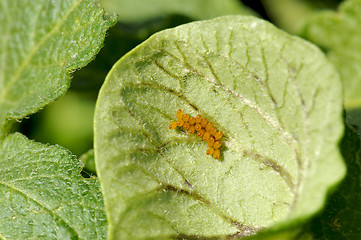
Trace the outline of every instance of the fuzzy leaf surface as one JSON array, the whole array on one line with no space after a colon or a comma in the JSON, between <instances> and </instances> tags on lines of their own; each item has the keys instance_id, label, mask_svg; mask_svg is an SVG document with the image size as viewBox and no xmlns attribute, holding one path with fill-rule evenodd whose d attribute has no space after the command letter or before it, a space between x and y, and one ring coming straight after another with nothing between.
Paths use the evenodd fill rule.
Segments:
<instances>
[{"instance_id":1,"label":"fuzzy leaf surface","mask_svg":"<svg viewBox=\"0 0 361 240\"><path fill-rule=\"evenodd\" d=\"M2 0L0 4L0 86L0 137L5 135L7 120L20 119L36 111L65 93L70 84L70 73L76 69L86 65L100 49L107 29L114 23L114 19L104 20L104 12L93 0L40 1Z\"/></svg>"},{"instance_id":2,"label":"fuzzy leaf surface","mask_svg":"<svg viewBox=\"0 0 361 240\"><path fill-rule=\"evenodd\" d=\"M268 23L253 17L230 16L188 24L158 33L120 59L110 72L100 92L95 113L95 159L102 186L109 223L109 239L162 239L237 236L246 236L274 225L291 224L308 218L323 206L326 192L343 177L345 170L337 145L343 131L341 86L337 72L318 48L302 39L286 34ZM167 125L176 119L175 113L179 109L193 116L200 114L224 132L221 159L216 160L206 155L207 143L181 129L169 130Z\"/></svg>"},{"instance_id":3,"label":"fuzzy leaf surface","mask_svg":"<svg viewBox=\"0 0 361 240\"><path fill-rule=\"evenodd\" d=\"M107 231L107 225L102 196L98 179L83 179L80 174L82 165L69 151L59 146L47 145L31 141L17 132L5 138L0 148L0 239L106 239Z\"/></svg>"}]
</instances>

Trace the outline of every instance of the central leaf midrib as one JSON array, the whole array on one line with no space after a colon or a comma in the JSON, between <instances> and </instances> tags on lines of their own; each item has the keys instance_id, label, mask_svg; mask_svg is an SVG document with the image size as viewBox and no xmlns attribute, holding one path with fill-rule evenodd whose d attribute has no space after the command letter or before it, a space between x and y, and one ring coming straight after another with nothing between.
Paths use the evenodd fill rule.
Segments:
<instances>
[{"instance_id":1,"label":"central leaf midrib","mask_svg":"<svg viewBox=\"0 0 361 240\"><path fill-rule=\"evenodd\" d=\"M172 73L156 59L156 54L163 53L175 59L184 66L191 72L199 76L204 80L213 84L224 91L229 93L239 100L245 105L252 109L273 128L280 134L295 155L295 158L299 166L298 171L301 171L300 161L302 160L299 154L297 139L294 139L285 129L281 124L280 119L274 119L251 101L232 89L222 84L222 83L218 78L218 81L208 77L203 73L194 68L191 64L187 63L186 55L181 50L178 44L175 44L178 50L182 55L184 59L182 60L171 53L168 52L164 49L158 50L147 57L153 64L172 78L177 79L182 87L182 77ZM148 82L143 82L144 86L156 88L171 93L184 100L195 109L196 107L198 112L199 111L197 106L190 102L182 93L164 86L160 84L156 85ZM299 176L296 186L294 185L292 180L284 180L291 188L297 187L298 188L291 192L297 192L300 183L303 179L304 176ZM266 89L269 96L273 101L275 109L278 106L275 101L269 88L269 86L265 86L260 83ZM206 62L214 77L217 79L216 74L210 63L204 55L203 58ZM137 77L141 76L137 68L132 65L136 62L132 62L131 67ZM142 87L141 84L130 84L123 87L130 87L134 88L138 87ZM303 112L304 118L307 118L307 112ZM294 85L296 85L295 81L289 80ZM298 96L302 101L302 96L298 95ZM142 58L143 61L147 60L146 58ZM298 89L298 85L293 87ZM305 110L303 102L303 110ZM288 172L287 176L291 176ZM293 76L289 76L290 79ZM181 90L183 92L183 86ZM273 167L272 169L276 171Z\"/></svg>"},{"instance_id":2,"label":"central leaf midrib","mask_svg":"<svg viewBox=\"0 0 361 240\"><path fill-rule=\"evenodd\" d=\"M249 100L240 95L232 89L228 88L222 84L220 80L216 81L208 78L205 74L200 72L196 69L190 64L186 61L186 56L181 49L177 42L173 42L176 47L183 57L183 60L180 59L173 54L169 52L164 49L159 50L150 57L152 60L152 56L158 52L162 52L168 55L184 65L190 71L200 76L204 79L220 87L225 91L227 91L240 100L246 105L255 111L272 126L280 133L292 150L296 157L296 160L299 167L298 172L300 172L302 167L301 160L299 154L298 149L295 144L295 139L291 137L291 136L288 132L284 131L284 127L280 125L270 116L264 112ZM213 69L210 65L210 63L205 56L203 56L214 77L217 79ZM297 183L297 188L304 177L299 174L299 175L299 179ZM235 62L238 62L229 56L228 57ZM223 56L217 54L218 58ZM162 70L165 71L164 65ZM262 83L261 86L266 87ZM270 93L270 89L268 89L268 93ZM304 120L308 120L306 116ZM294 84L294 81L290 81ZM276 108L275 111L279 111ZM299 96L301 98L300 93Z\"/></svg>"},{"instance_id":3,"label":"central leaf midrib","mask_svg":"<svg viewBox=\"0 0 361 240\"><path fill-rule=\"evenodd\" d=\"M195 190L191 192L185 189L180 189L174 186L169 184L164 184L158 180L158 184L162 185L157 188L150 191L144 192L128 199L129 202L134 202L134 199L142 199L152 196L161 192L166 191L173 192L179 194L183 194L190 197L196 201L198 201L210 211L221 218L229 224L234 227L243 232L244 231L253 231L255 232L262 228L259 227L249 226L234 219L230 216L227 216L222 209L219 208L209 200L202 196ZM127 205L126 209L121 212L117 223L121 223L126 214L131 207L131 205ZM139 168L144 168L138 165ZM157 176L151 175L154 176L157 180Z\"/></svg>"},{"instance_id":4,"label":"central leaf midrib","mask_svg":"<svg viewBox=\"0 0 361 240\"><path fill-rule=\"evenodd\" d=\"M293 138L288 134L288 132L283 131L284 128L278 124L277 123L273 118L264 112L259 108L253 102L246 98L240 95L232 89L227 87L220 82L219 83L216 81L209 78L203 73L192 67L192 65L188 63L184 60L183 61L171 53L165 50L166 49L160 49L162 50L158 50L158 52L162 52L170 56L175 59L186 67L187 67L189 71L194 73L201 77L207 81L217 86L230 93L241 101L241 102L255 111L267 122L272 126L283 136L290 147L291 147L291 143ZM153 57L152 56L148 58L150 58L152 61ZM159 68L164 71L164 67L163 68ZM294 147L293 145L293 149L297 149ZM220 55L217 56L221 57Z\"/></svg>"},{"instance_id":5,"label":"central leaf midrib","mask_svg":"<svg viewBox=\"0 0 361 240\"><path fill-rule=\"evenodd\" d=\"M263 155L252 150L253 153L259 155L263 157L263 159L268 159L272 161L273 166L277 165L281 167L283 171L280 172L276 170L276 169L272 167L272 170L276 171L290 188L293 193L295 191L294 187L295 185L290 173L284 168L271 158L264 156ZM124 85L123 88L153 88L158 90L167 91L172 94L184 100L187 98L180 93L173 90L169 89L165 86L152 84L148 82L149 83L136 84L132 84ZM137 122L140 127L142 127L145 125L139 119L139 117L137 117ZM221 129L224 129L229 134L233 133L226 127L222 126ZM146 137L155 140L151 135L151 134L146 131ZM242 149L241 148L242 152L248 152L251 150L247 149ZM127 107L127 111L131 112L129 107L125 104ZM134 118L136 114L132 113L133 114L131 114ZM233 149L232 148L233 151L238 152L240 152ZM236 139L234 136L231 138ZM280 173L284 171L284 174ZM260 161L255 160L255 161L260 162ZM194 104L191 105L195 106ZM252 159L254 159L253 156ZM252 156L254 155L249 155Z\"/></svg>"},{"instance_id":6,"label":"central leaf midrib","mask_svg":"<svg viewBox=\"0 0 361 240\"><path fill-rule=\"evenodd\" d=\"M172 186L172 188L176 189L178 191L182 191L187 192L187 195L191 196L197 200L201 201L204 205L211 209L214 213L218 215L229 222L231 224L236 225L233 223L237 223L239 225L244 226L244 224L238 222L231 217L226 216L223 211L215 206L212 202L196 192L196 190L193 190L195 191L191 193L185 189L181 189L181 190L177 188ZM161 149L153 149L157 152L158 152L161 157L172 166L175 171L186 181L192 185L192 183L189 179L185 177L184 173L179 169L175 167L173 163L167 159L166 158L162 153L161 155ZM135 164L139 167L144 171L147 171L147 175L152 174L153 178L157 179L157 182L162 184L165 186L169 186L171 185L161 183L158 178L158 177L153 174L150 173L139 164ZM134 119L136 115L131 110L127 105L128 104L124 104L125 108L126 106L128 111L132 116ZM142 122L136 122L139 124L143 126L144 125L140 123ZM215 212L212 210L216 210L216 212ZM198 196L197 198L194 196ZM148 136L151 137L151 135ZM137 197L139 197L138 194ZM252 227L247 227L250 228Z\"/></svg>"},{"instance_id":7,"label":"central leaf midrib","mask_svg":"<svg viewBox=\"0 0 361 240\"><path fill-rule=\"evenodd\" d=\"M176 192L182 191L186 192L195 199L200 201L206 206L211 209L211 211L218 215L229 222L231 224L236 225L235 223L242 226L245 226L244 224L240 223L232 218L227 216L223 211L215 206L212 202L201 195L197 193L195 188L194 191L190 192L185 189L178 189L177 187L171 186L178 191ZM165 161L169 163L172 167L182 178L193 186L193 183L186 177L182 171L174 166L173 162L168 160L161 152L162 148L161 150L157 147L152 150L158 153ZM283 175L278 171L274 168L272 166L271 169L277 172L284 180L286 184L290 186L290 191L293 187L288 184L293 180L286 179L289 173ZM138 162L134 164L143 170L141 171L147 171L147 175L151 175L153 179L157 179L157 182L163 185L169 185L161 183L159 179L153 174L152 174L145 169ZM131 86L133 87L153 87L153 84L148 83L144 85L142 84L135 84ZM136 114L132 112L128 105L124 103L124 106L134 119ZM157 86L156 89L166 90L166 88L162 86ZM147 137L153 139L151 134L147 133ZM143 125L141 121L136 122L141 126ZM129 85L127 85L122 88L127 88L132 87ZM168 144L166 145L162 144L163 148L170 145ZM272 159L273 165L277 165ZM176 91L172 91L173 94L176 94ZM261 153L260 155L264 157ZM137 119L139 118L137 115ZM251 227L246 226L249 228ZM142 130L145 131L145 129Z\"/></svg>"},{"instance_id":8,"label":"central leaf midrib","mask_svg":"<svg viewBox=\"0 0 361 240\"><path fill-rule=\"evenodd\" d=\"M194 200L202 202L204 206L205 206L209 209L214 213L222 218L230 224L236 227L240 230L244 230L235 225L244 226L245 226L250 229L258 229L255 227L251 227L239 222L231 217L226 215L223 210L218 207L214 204L211 201L200 194L195 190L191 192L188 191L184 189L179 189L176 187L169 185L164 185L161 189L157 190L160 191L165 190L174 192L184 194L188 196L191 196Z\"/></svg>"}]
</instances>

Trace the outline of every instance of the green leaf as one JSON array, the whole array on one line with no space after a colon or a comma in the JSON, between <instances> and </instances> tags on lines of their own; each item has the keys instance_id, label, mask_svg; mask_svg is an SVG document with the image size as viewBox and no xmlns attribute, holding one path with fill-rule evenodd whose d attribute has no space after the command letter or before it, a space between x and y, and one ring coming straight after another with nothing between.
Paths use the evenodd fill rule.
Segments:
<instances>
[{"instance_id":1,"label":"green leaf","mask_svg":"<svg viewBox=\"0 0 361 240\"><path fill-rule=\"evenodd\" d=\"M104 12L91 0L40 1L2 0L0 4L0 73L0 137L5 134L7 120L20 119L36 111L65 93L70 84L70 73L76 69L86 65L100 49L107 29L114 23L114 17L104 21Z\"/></svg>"},{"instance_id":2,"label":"green leaf","mask_svg":"<svg viewBox=\"0 0 361 240\"><path fill-rule=\"evenodd\" d=\"M59 146L52 146L30 141L17 132L5 138L0 148L0 239L106 239L107 229L106 216L99 184L96 178L88 179L83 179L80 175L82 164L67 150Z\"/></svg>"},{"instance_id":3,"label":"green leaf","mask_svg":"<svg viewBox=\"0 0 361 240\"><path fill-rule=\"evenodd\" d=\"M358 108L350 109L346 111L346 122L351 125L354 126L356 131L358 131L360 136L361 136L361 106Z\"/></svg>"},{"instance_id":4,"label":"green leaf","mask_svg":"<svg viewBox=\"0 0 361 240\"><path fill-rule=\"evenodd\" d=\"M260 234L259 236L261 240L272 239L299 239L331 239L350 240L361 239L361 230L360 226L361 216L361 209L360 205L361 199L361 177L361 152L360 137L355 130L355 129L346 124L345 134L340 145L341 151L347 165L347 174L345 178L335 191L328 197L325 208L307 224L303 226L296 225L292 231L283 231L270 234Z\"/></svg>"},{"instance_id":5,"label":"green leaf","mask_svg":"<svg viewBox=\"0 0 361 240\"><path fill-rule=\"evenodd\" d=\"M204 19L213 18L217 16L233 14L250 14L253 12L244 6L243 4L236 0L225 0L221 1L215 0L185 0L181 1L177 0L152 0L154 1L142 0L135 1L129 0L102 0L101 3L107 11L118 13L119 17L119 21L127 23L138 23L147 21L161 17L165 17L169 15L177 14L186 16L196 20L199 19Z\"/></svg>"},{"instance_id":6,"label":"green leaf","mask_svg":"<svg viewBox=\"0 0 361 240\"><path fill-rule=\"evenodd\" d=\"M285 33L266 22L252 17L230 16L207 21L196 22L158 33L119 60L110 72L100 92L95 112L95 159L102 186L109 222L109 239L159 239L231 236L244 236L272 226L279 228L306 220L323 206L326 192L343 177L345 170L337 145L343 131L341 86L337 72L318 48L303 40ZM195 136L180 130L168 130L168 124L174 120L178 108L193 116L200 114L224 132L221 160L216 160L205 154L208 145Z\"/></svg>"},{"instance_id":7,"label":"green leaf","mask_svg":"<svg viewBox=\"0 0 361 240\"><path fill-rule=\"evenodd\" d=\"M89 173L95 175L96 173L96 171L94 159L94 151L95 150L91 149L89 150L81 156L80 156L79 160L84 164L84 169Z\"/></svg>"},{"instance_id":8,"label":"green leaf","mask_svg":"<svg viewBox=\"0 0 361 240\"><path fill-rule=\"evenodd\" d=\"M335 8L337 3L333 0L277 0L262 0L262 2L265 6L265 9L273 22L274 22L283 29L291 33L298 34L302 29L304 24L307 20L309 16L320 10L325 9Z\"/></svg>"},{"instance_id":9,"label":"green leaf","mask_svg":"<svg viewBox=\"0 0 361 240\"><path fill-rule=\"evenodd\" d=\"M80 70L75 72L72 80L72 84L71 89L76 91L81 92L91 93L94 97L94 107L95 105L95 100L107 74L115 63L121 57L142 42L140 39L136 39L130 36L125 36L121 29L118 26L110 28L107 32L107 36L104 42L104 46L97 55L96 59Z\"/></svg>"},{"instance_id":10,"label":"green leaf","mask_svg":"<svg viewBox=\"0 0 361 240\"><path fill-rule=\"evenodd\" d=\"M361 43L359 40L361 33L361 0L349 0L341 4L338 12L326 11L315 15L309 19L304 30L303 35L308 39L325 49L329 58L335 65L340 72L342 81L344 86L345 102L346 109L361 108L361 62L360 58L361 54Z\"/></svg>"}]
</instances>

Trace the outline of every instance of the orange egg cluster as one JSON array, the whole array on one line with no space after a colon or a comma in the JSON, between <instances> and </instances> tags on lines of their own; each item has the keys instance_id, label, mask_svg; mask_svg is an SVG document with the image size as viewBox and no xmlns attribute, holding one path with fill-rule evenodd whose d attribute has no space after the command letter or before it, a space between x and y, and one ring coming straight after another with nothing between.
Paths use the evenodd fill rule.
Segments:
<instances>
[{"instance_id":1,"label":"orange egg cluster","mask_svg":"<svg viewBox=\"0 0 361 240\"><path fill-rule=\"evenodd\" d=\"M195 118L187 114L183 114L183 110L179 109L176 114L178 121L174 121L169 124L169 129L174 129L178 126L189 132L191 134L196 133L198 137L202 137L203 141L207 142L209 148L206 152L207 155L213 155L214 159L219 159L220 155L220 150L221 142L218 140L223 136L223 132L216 129L211 122L209 122L206 118L202 118L202 115L197 115Z\"/></svg>"}]
</instances>

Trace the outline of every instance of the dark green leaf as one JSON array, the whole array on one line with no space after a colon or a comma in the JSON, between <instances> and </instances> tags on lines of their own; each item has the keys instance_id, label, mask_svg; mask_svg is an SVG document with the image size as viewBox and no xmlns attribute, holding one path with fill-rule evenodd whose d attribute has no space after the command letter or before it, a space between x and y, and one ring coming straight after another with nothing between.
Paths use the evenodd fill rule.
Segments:
<instances>
[{"instance_id":1,"label":"dark green leaf","mask_svg":"<svg viewBox=\"0 0 361 240\"><path fill-rule=\"evenodd\" d=\"M91 0L38 1L2 0L0 4L0 111L0 137L5 134L6 125L8 120L20 119L36 111L65 93L70 84L70 73L76 69L86 65L100 49L107 29L114 23L114 18L104 20L104 11Z\"/></svg>"},{"instance_id":2,"label":"dark green leaf","mask_svg":"<svg viewBox=\"0 0 361 240\"><path fill-rule=\"evenodd\" d=\"M266 11L269 16L274 23L278 26L287 31L291 33L298 34L303 30L304 24L310 16L316 12L326 9L333 9L337 7L337 2L342 0L278 0L262 0L262 2L265 6Z\"/></svg>"},{"instance_id":3,"label":"dark green leaf","mask_svg":"<svg viewBox=\"0 0 361 240\"><path fill-rule=\"evenodd\" d=\"M52 146L30 141L17 132L5 138L0 148L0 239L106 239L107 228L106 219L99 183L96 178L88 179L83 179L80 175L82 164L67 150L59 146Z\"/></svg>"},{"instance_id":4,"label":"dark green leaf","mask_svg":"<svg viewBox=\"0 0 361 240\"><path fill-rule=\"evenodd\" d=\"M341 150L347 165L347 175L343 182L341 183L336 192L331 195L327 203L325 210L317 218L313 219L307 230L312 237L316 239L329 239L350 240L361 239L361 204L361 162L360 139L357 133L352 128L348 127L346 129L346 133L341 144Z\"/></svg>"},{"instance_id":5,"label":"dark green leaf","mask_svg":"<svg viewBox=\"0 0 361 240\"><path fill-rule=\"evenodd\" d=\"M84 165L84 169L90 174L96 175L96 171L94 159L94 151L95 150L91 149L90 150L83 154L79 159Z\"/></svg>"}]
</instances>

